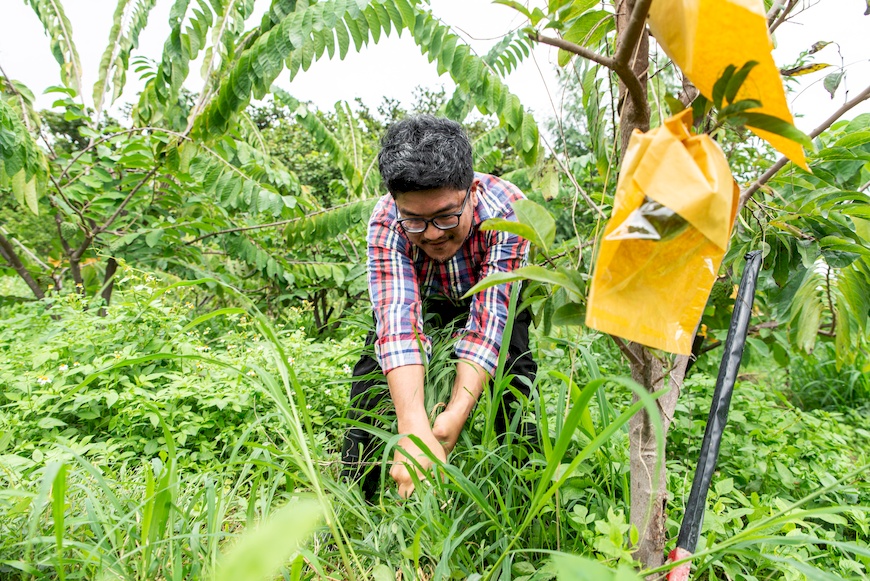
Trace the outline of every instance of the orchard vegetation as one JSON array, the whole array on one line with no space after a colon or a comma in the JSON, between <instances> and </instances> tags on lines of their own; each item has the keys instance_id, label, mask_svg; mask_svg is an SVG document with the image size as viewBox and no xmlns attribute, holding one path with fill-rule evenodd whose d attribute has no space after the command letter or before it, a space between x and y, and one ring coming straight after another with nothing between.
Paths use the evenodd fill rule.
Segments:
<instances>
[{"instance_id":1,"label":"orchard vegetation","mask_svg":"<svg viewBox=\"0 0 870 581\"><path fill-rule=\"evenodd\" d=\"M701 98L675 65L654 58L643 22L650 2L503 2L519 12L524 23L481 56L420 0L271 0L261 18L253 0L174 0L162 55L135 52L156 0L119 0L101 62L81 63L59 0L25 0L44 27L60 71L53 109L38 111L32 91L0 69L0 538L0 579L481 579L506 581L661 578L684 512L746 251L761 249L764 259L747 346L691 575L698 579L862 579L870 575L870 196L870 114L846 115L870 96L868 86L833 104L830 119L806 137L791 126L780 131L807 143L808 172L784 160L749 132L730 89L711 102ZM532 244L528 281L512 309L532 309L538 397L532 402L543 438L538 450L495 438L485 395L451 456L403 502L387 476L373 504L337 476L350 376L371 322L365 275L365 224L382 189L375 161L379 136L391 121L420 111L463 121L474 143L475 170L499 175L520 186L532 202L520 220ZM724 149L741 191L740 209L729 248L699 327L696 362L626 343L582 326L596 240L612 206L621 155L631 129L645 130L686 106ZM393 34L407 35L455 86L450 92L421 88L409 107L386 97L376 111L357 101L323 111L292 96L292 77L327 58L341 58ZM504 82L537 43L556 44L566 97L560 119L532 116ZM448 329L437 336L427 370L427 400L434 411L450 390L451 339ZM801 10L825 8L801 1L764 0L772 32ZM818 43L782 67L785 79L818 71ZM648 473L634 469L638 425L654 435ZM131 74L148 81L132 107L113 108ZM839 98L848 70L829 66L823 86ZM82 66L97 68L95 86L82 86ZM496 394L509 380L503 366L492 381ZM272 85L280 74L291 77L290 93ZM195 59L203 72L197 90L190 89ZM386 461L399 436L385 431Z\"/></svg>"}]
</instances>

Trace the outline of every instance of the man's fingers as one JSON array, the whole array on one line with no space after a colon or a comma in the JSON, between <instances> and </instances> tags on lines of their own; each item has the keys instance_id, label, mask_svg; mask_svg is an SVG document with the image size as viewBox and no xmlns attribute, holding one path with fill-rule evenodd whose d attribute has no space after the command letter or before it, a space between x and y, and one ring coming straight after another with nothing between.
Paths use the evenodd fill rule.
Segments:
<instances>
[{"instance_id":1,"label":"man's fingers","mask_svg":"<svg viewBox=\"0 0 870 581\"><path fill-rule=\"evenodd\" d=\"M410 479L407 483L399 484L398 491L400 498L407 499L413 494L415 487L412 480L411 482Z\"/></svg>"}]
</instances>

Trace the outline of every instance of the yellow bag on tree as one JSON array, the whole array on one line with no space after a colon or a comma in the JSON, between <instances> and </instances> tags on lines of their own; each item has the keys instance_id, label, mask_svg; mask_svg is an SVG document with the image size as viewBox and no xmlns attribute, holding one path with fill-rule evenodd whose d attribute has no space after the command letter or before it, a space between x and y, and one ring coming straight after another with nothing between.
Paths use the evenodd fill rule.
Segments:
<instances>
[{"instance_id":1,"label":"yellow bag on tree","mask_svg":"<svg viewBox=\"0 0 870 581\"><path fill-rule=\"evenodd\" d=\"M739 192L722 150L707 134L691 135L692 111L687 110L666 120L662 126L645 133L635 131L630 140L618 181L612 216L606 227L600 244L587 305L586 326L658 349L681 354L690 354L694 334L727 247L736 211Z\"/></svg>"},{"instance_id":2,"label":"yellow bag on tree","mask_svg":"<svg viewBox=\"0 0 870 581\"><path fill-rule=\"evenodd\" d=\"M751 99L760 101L763 106L747 111L753 113L763 113L792 124L793 119L788 107L780 73L772 57L773 44L769 36L763 0L656 0L651 3L648 19L650 29L657 42L706 98L712 100L714 84L730 64L739 69L749 61L757 62L736 94L735 101ZM747 123L748 128L802 168L808 170L803 149L800 143Z\"/></svg>"}]
</instances>

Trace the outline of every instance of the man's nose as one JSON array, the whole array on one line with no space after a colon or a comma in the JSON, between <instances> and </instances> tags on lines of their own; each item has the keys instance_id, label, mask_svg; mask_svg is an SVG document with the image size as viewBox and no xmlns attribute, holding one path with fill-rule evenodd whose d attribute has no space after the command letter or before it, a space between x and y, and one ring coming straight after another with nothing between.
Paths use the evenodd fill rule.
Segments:
<instances>
[{"instance_id":1,"label":"man's nose","mask_svg":"<svg viewBox=\"0 0 870 581\"><path fill-rule=\"evenodd\" d=\"M422 237L427 240L435 240L439 239L442 235L442 231L435 226L433 222L427 222L426 227L422 234Z\"/></svg>"}]
</instances>

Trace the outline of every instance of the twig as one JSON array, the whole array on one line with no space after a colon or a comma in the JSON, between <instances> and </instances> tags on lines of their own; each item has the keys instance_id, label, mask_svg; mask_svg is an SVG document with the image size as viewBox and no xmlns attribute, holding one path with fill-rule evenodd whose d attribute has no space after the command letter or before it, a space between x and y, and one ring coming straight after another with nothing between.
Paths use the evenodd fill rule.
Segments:
<instances>
[{"instance_id":1,"label":"twig","mask_svg":"<svg viewBox=\"0 0 870 581\"><path fill-rule=\"evenodd\" d=\"M261 229L284 225L321 214L333 210L358 203L358 201L347 202L347 203L309 213L303 216L293 218L269 223L243 227L237 227L218 231L204 234L184 244L190 245L207 238L214 236L230 233Z\"/></svg>"},{"instance_id":2,"label":"twig","mask_svg":"<svg viewBox=\"0 0 870 581\"><path fill-rule=\"evenodd\" d=\"M3 256L6 260L25 282L38 299L43 299L45 295L39 284L35 281L30 273L22 263L14 251L8 240L0 233L0 248Z\"/></svg>"},{"instance_id":3,"label":"twig","mask_svg":"<svg viewBox=\"0 0 870 581\"><path fill-rule=\"evenodd\" d=\"M742 208L751 197L766 183L773 177L790 161L784 155L752 184L740 193L738 209ZM868 86L854 98L848 101L821 124L809 134L810 138L815 138L827 129L843 115L851 109L862 102L870 98L870 86Z\"/></svg>"},{"instance_id":4,"label":"twig","mask_svg":"<svg viewBox=\"0 0 870 581\"><path fill-rule=\"evenodd\" d=\"M782 10L778 17L775 17L775 20L768 18L768 29L771 36L779 26L786 21L795 7L798 3L798 0L789 0L788 4Z\"/></svg>"},{"instance_id":5,"label":"twig","mask_svg":"<svg viewBox=\"0 0 870 581\"><path fill-rule=\"evenodd\" d=\"M153 167L145 176L130 192L103 226L97 227L92 234L95 236L109 228L114 221L121 213L134 196L157 172L160 166L158 164Z\"/></svg>"},{"instance_id":6,"label":"twig","mask_svg":"<svg viewBox=\"0 0 870 581\"><path fill-rule=\"evenodd\" d=\"M549 37L544 36L537 32L530 34L530 39L535 41L562 49L602 65L612 70L614 66L613 58L602 55L587 48L565 40L561 38Z\"/></svg>"},{"instance_id":7,"label":"twig","mask_svg":"<svg viewBox=\"0 0 870 581\"><path fill-rule=\"evenodd\" d=\"M619 41L614 58L615 65L614 70L625 85L638 111L643 111L648 107L646 91L640 81L639 75L633 70L632 63L637 57L638 43L646 27L646 20L652 0L638 0L634 6L627 26L619 36ZM643 55L644 62L648 61L648 55Z\"/></svg>"},{"instance_id":8,"label":"twig","mask_svg":"<svg viewBox=\"0 0 870 581\"><path fill-rule=\"evenodd\" d=\"M609 335L616 344L620 350L633 365L638 368L642 368L644 365L643 361L632 351L627 343L620 338L614 335Z\"/></svg>"},{"instance_id":9,"label":"twig","mask_svg":"<svg viewBox=\"0 0 870 581\"><path fill-rule=\"evenodd\" d=\"M50 272L52 269L38 258L32 251L25 246L20 241L15 238L10 238L11 242L17 245L27 256L41 267L46 271ZM0 232L5 236L10 236L8 232L4 227L0 227Z\"/></svg>"},{"instance_id":10,"label":"twig","mask_svg":"<svg viewBox=\"0 0 870 581\"><path fill-rule=\"evenodd\" d=\"M625 85L635 103L643 102L644 97L642 88L639 81L626 63L620 63L614 58L605 56L584 47L560 38L548 37L536 32L529 35L530 39L535 41L562 49L597 63L615 72ZM637 43L637 37L633 41Z\"/></svg>"},{"instance_id":11,"label":"twig","mask_svg":"<svg viewBox=\"0 0 870 581\"><path fill-rule=\"evenodd\" d=\"M603 210L597 205L594 202L588 194L579 184L573 174L546 139L542 137L542 139L547 147L551 152L554 158L571 182L575 189L583 198L590 208L594 209L602 218L606 219L608 217Z\"/></svg>"}]
</instances>

